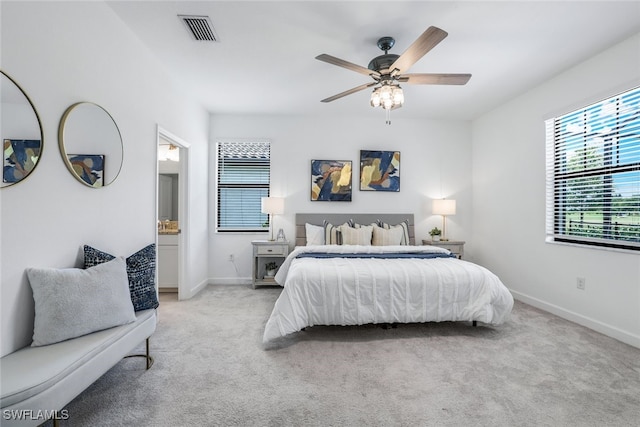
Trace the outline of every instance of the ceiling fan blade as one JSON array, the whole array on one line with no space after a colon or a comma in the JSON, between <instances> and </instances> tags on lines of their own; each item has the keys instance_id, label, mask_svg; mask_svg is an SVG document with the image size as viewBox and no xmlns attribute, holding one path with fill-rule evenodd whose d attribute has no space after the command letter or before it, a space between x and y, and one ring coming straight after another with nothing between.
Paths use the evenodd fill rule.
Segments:
<instances>
[{"instance_id":1,"label":"ceiling fan blade","mask_svg":"<svg viewBox=\"0 0 640 427\"><path fill-rule=\"evenodd\" d=\"M390 69L393 73L394 69L398 70L395 74L399 74L406 70L410 67L445 38L447 37L448 33L441 29L433 26L431 26L403 53L400 56L391 66Z\"/></svg>"},{"instance_id":2,"label":"ceiling fan blade","mask_svg":"<svg viewBox=\"0 0 640 427\"><path fill-rule=\"evenodd\" d=\"M463 85L467 83L471 77L471 74L404 74L397 77L397 81L409 84L422 84L445 85Z\"/></svg>"},{"instance_id":3,"label":"ceiling fan blade","mask_svg":"<svg viewBox=\"0 0 640 427\"><path fill-rule=\"evenodd\" d=\"M343 97L354 93L360 91L377 84L377 82L373 82L365 84L353 88L338 94L322 100L320 101L327 103Z\"/></svg>"},{"instance_id":4,"label":"ceiling fan blade","mask_svg":"<svg viewBox=\"0 0 640 427\"><path fill-rule=\"evenodd\" d=\"M330 64L339 66L368 76L373 76L378 77L381 75L375 71L332 56L327 54L321 54L316 57L316 59Z\"/></svg>"}]
</instances>

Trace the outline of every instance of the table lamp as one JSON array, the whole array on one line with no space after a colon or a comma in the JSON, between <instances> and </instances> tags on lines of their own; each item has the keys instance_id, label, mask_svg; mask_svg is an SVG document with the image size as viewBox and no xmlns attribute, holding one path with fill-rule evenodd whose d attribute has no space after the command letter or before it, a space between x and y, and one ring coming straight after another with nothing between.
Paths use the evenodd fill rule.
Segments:
<instances>
[{"instance_id":1,"label":"table lamp","mask_svg":"<svg viewBox=\"0 0 640 427\"><path fill-rule=\"evenodd\" d=\"M442 215L443 221L442 232L442 236L441 240L448 240L445 233L446 221L446 215L456 215L456 200L450 199L434 199L432 202L432 213L438 215Z\"/></svg>"},{"instance_id":2,"label":"table lamp","mask_svg":"<svg viewBox=\"0 0 640 427\"><path fill-rule=\"evenodd\" d=\"M284 214L284 198L276 197L261 197L261 212L269 215L270 241L274 241L273 232L273 215L278 214Z\"/></svg>"}]
</instances>

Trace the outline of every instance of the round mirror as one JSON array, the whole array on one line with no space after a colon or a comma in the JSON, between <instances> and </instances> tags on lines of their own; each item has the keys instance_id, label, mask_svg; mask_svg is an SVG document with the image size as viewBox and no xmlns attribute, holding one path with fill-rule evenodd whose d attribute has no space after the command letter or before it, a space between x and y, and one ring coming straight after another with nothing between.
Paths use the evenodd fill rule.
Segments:
<instances>
[{"instance_id":1,"label":"round mirror","mask_svg":"<svg viewBox=\"0 0 640 427\"><path fill-rule=\"evenodd\" d=\"M33 172L41 156L43 148L43 133L40 119L30 99L18 84L0 69L0 100L1 104L0 117L0 127L3 144L3 171L1 187L6 187L20 182Z\"/></svg>"},{"instance_id":2,"label":"round mirror","mask_svg":"<svg viewBox=\"0 0 640 427\"><path fill-rule=\"evenodd\" d=\"M59 128L59 145L62 158L72 175L82 183L90 187L97 188L111 184L116 179L120 172L123 159L123 148L121 136L116 123L108 112L98 105L88 102L82 102L71 105L62 116Z\"/></svg>"}]
</instances>

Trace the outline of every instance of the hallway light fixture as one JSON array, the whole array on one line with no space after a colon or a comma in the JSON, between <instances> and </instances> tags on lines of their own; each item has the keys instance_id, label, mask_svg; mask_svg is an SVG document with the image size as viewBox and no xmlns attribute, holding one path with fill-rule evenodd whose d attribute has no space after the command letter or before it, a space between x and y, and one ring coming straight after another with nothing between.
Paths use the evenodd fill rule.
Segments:
<instances>
[{"instance_id":1,"label":"hallway light fixture","mask_svg":"<svg viewBox=\"0 0 640 427\"><path fill-rule=\"evenodd\" d=\"M274 241L273 230L273 215L280 214L284 214L284 198L278 197L261 197L261 212L269 215L270 241Z\"/></svg>"},{"instance_id":2,"label":"hallway light fixture","mask_svg":"<svg viewBox=\"0 0 640 427\"><path fill-rule=\"evenodd\" d=\"M446 225L446 215L456 215L456 200L452 199L434 199L432 202L432 213L435 215L441 215L443 221L442 232L442 236L440 240L447 241L445 229Z\"/></svg>"},{"instance_id":3,"label":"hallway light fixture","mask_svg":"<svg viewBox=\"0 0 640 427\"><path fill-rule=\"evenodd\" d=\"M173 144L161 144L158 148L158 159L161 161L172 161L179 162L179 150L177 146Z\"/></svg>"}]
</instances>

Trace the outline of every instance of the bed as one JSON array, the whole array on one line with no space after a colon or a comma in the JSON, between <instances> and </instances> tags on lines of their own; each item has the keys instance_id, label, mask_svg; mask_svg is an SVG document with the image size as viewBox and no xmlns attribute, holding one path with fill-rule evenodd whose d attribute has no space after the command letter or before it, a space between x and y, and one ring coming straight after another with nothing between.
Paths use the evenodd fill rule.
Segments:
<instances>
[{"instance_id":1,"label":"bed","mask_svg":"<svg viewBox=\"0 0 640 427\"><path fill-rule=\"evenodd\" d=\"M276 282L284 287L266 324L263 339L265 343L315 325L350 325L461 321L498 325L507 320L513 306L513 297L498 277L482 266L456 258L448 250L432 246L415 246L413 214L296 214L296 246L280 267L275 277Z\"/></svg>"}]
</instances>

